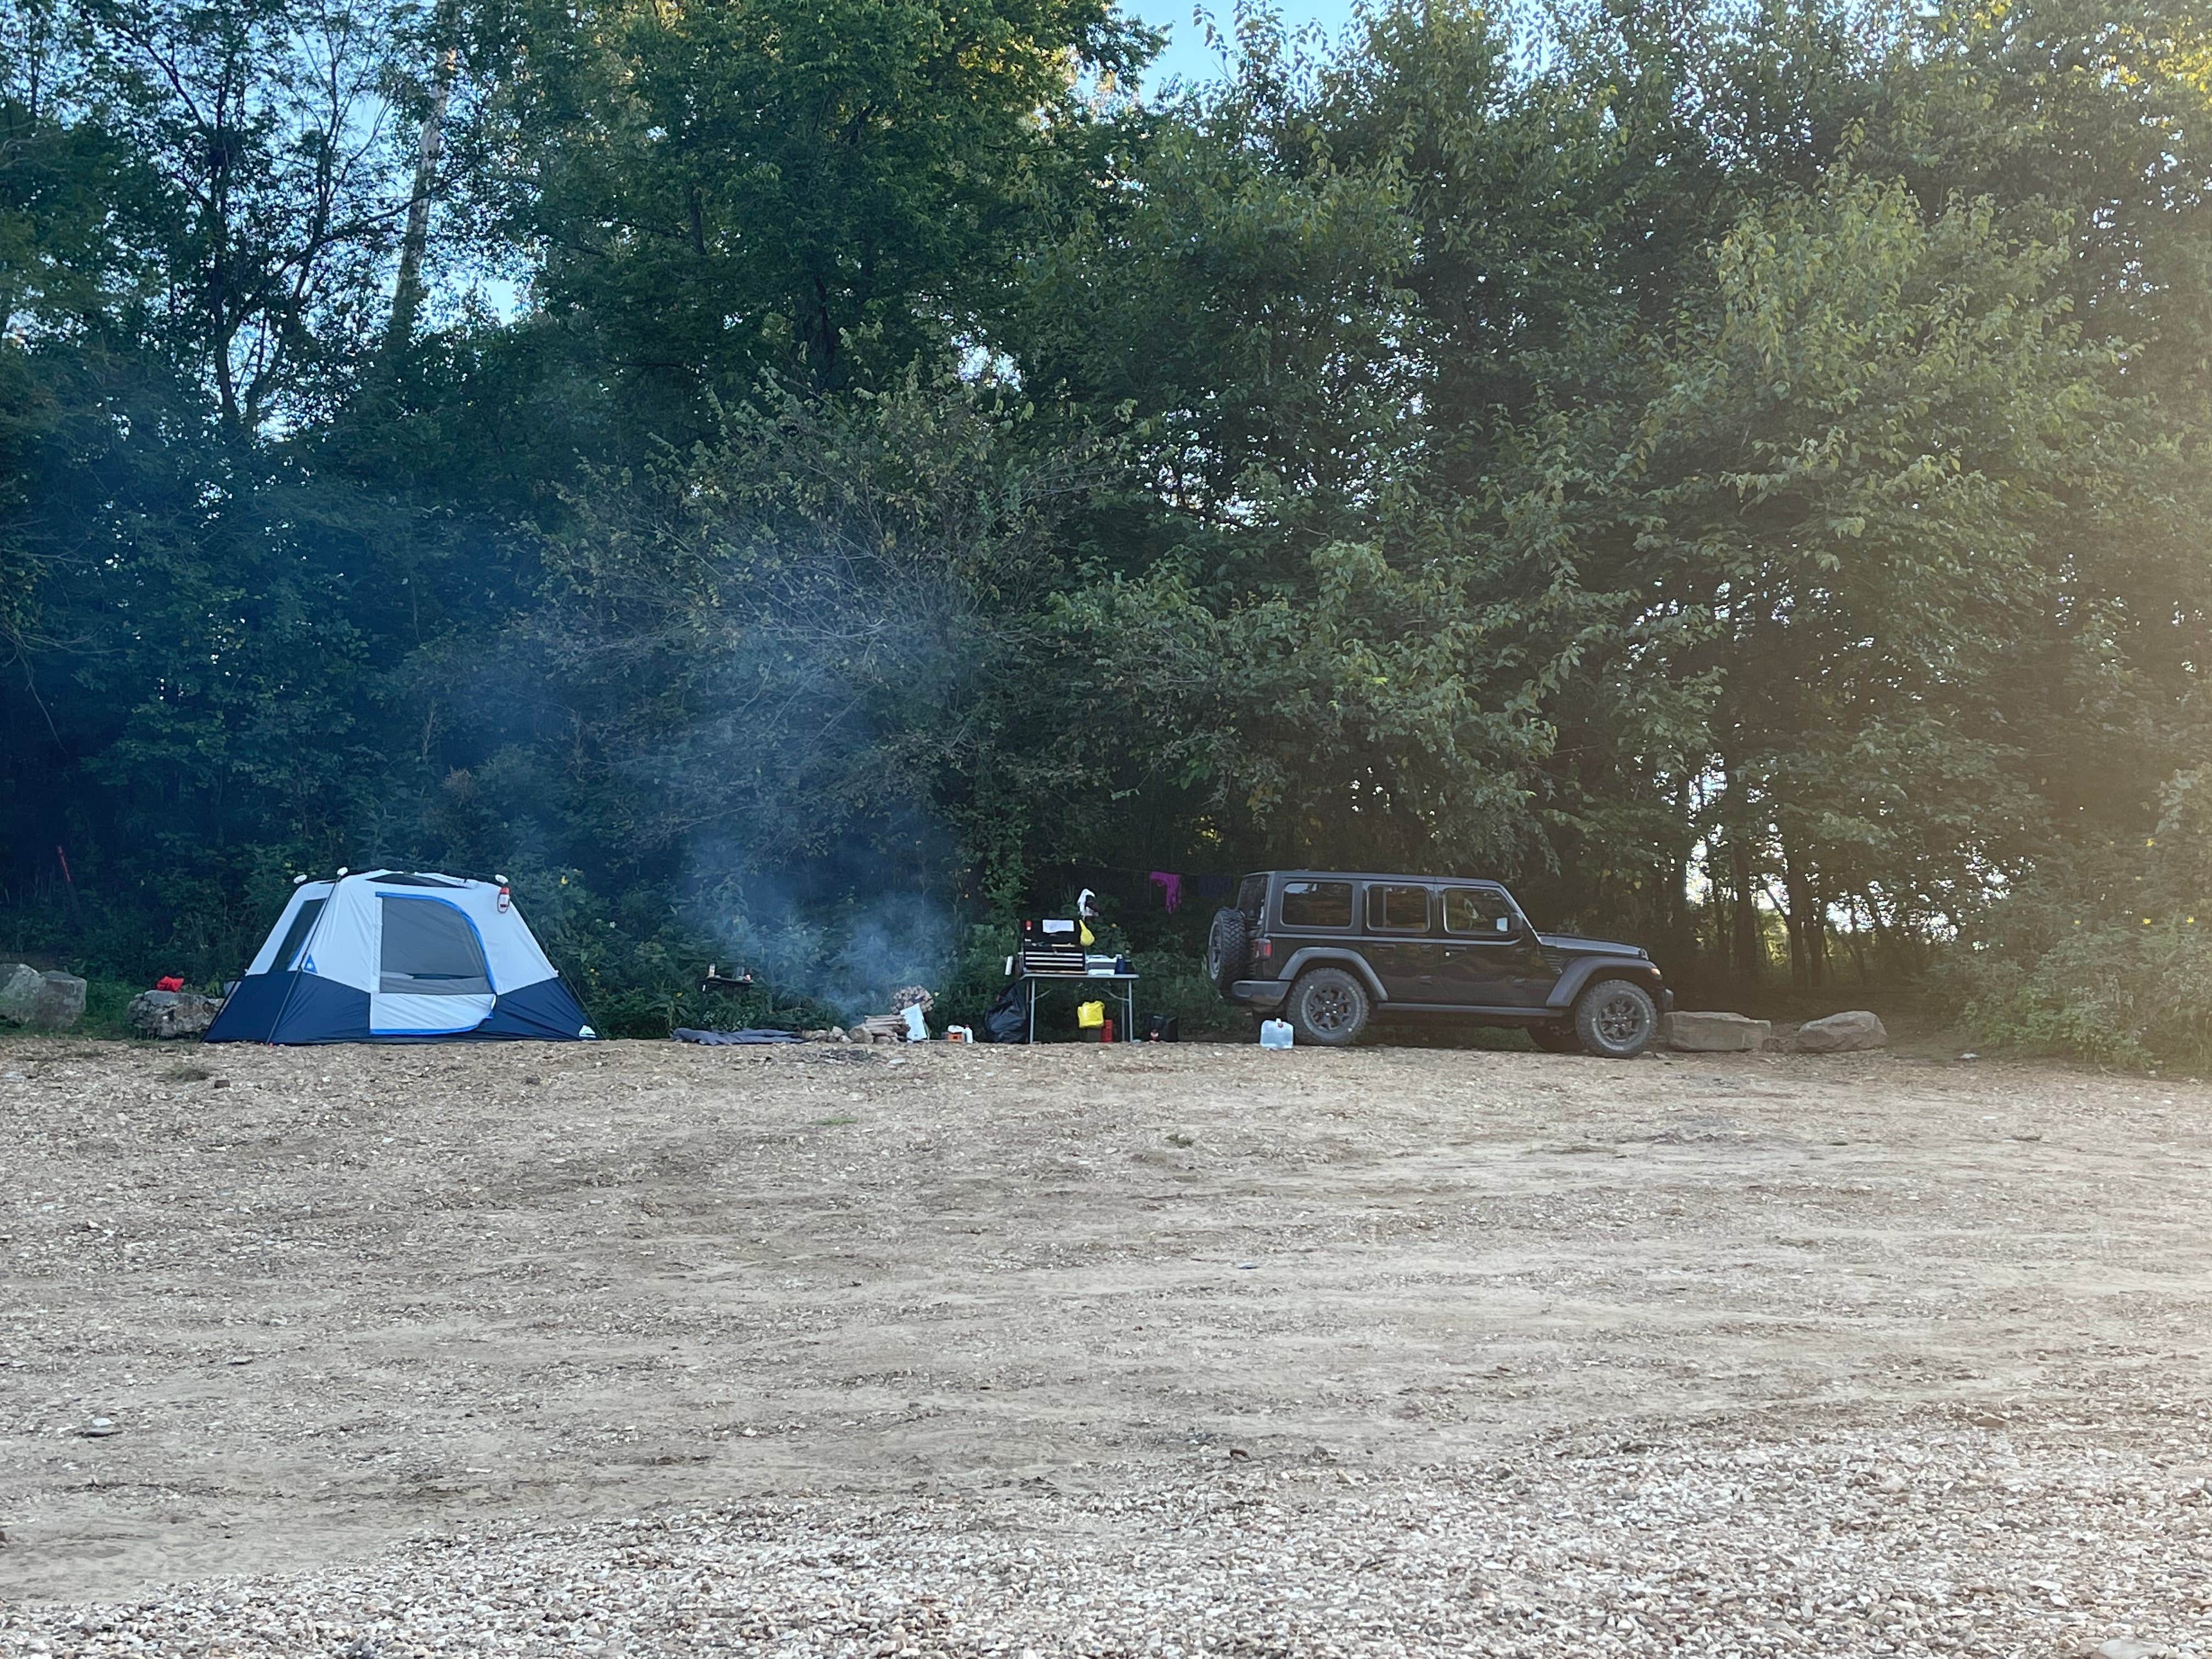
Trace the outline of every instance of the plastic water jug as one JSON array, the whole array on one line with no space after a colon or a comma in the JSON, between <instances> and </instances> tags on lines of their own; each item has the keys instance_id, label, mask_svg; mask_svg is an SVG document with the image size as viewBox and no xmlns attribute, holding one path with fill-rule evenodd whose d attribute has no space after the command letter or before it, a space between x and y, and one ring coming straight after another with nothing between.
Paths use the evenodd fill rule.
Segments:
<instances>
[{"instance_id":1,"label":"plastic water jug","mask_svg":"<svg viewBox=\"0 0 2212 1659\"><path fill-rule=\"evenodd\" d=\"M1289 1023L1276 1018L1262 1021L1260 1030L1260 1044L1263 1048L1278 1049L1290 1049L1293 1045L1293 1030Z\"/></svg>"}]
</instances>

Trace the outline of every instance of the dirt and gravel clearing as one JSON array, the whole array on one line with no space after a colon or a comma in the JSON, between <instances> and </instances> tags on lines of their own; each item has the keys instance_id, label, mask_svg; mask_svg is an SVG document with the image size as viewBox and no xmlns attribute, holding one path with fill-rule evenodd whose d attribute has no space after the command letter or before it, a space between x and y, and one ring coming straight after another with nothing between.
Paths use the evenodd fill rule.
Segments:
<instances>
[{"instance_id":1,"label":"dirt and gravel clearing","mask_svg":"<svg viewBox=\"0 0 2212 1659\"><path fill-rule=\"evenodd\" d=\"M855 1654L2073 1653L2113 1636L2212 1656L2211 1091L2193 1084L1882 1057L1681 1056L1632 1062L1416 1048L1271 1054L1244 1047L705 1050L647 1044L280 1050L0 1042L0 1652L88 1655Z\"/></svg>"}]
</instances>

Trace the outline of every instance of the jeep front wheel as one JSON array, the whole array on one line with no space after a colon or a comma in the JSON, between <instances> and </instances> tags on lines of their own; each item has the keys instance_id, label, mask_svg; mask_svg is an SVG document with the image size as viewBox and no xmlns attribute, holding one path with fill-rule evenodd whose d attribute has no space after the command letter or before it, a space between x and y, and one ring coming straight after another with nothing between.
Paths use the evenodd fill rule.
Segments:
<instances>
[{"instance_id":1,"label":"jeep front wheel","mask_svg":"<svg viewBox=\"0 0 2212 1659\"><path fill-rule=\"evenodd\" d=\"M1368 990L1357 976L1341 969L1325 967L1311 969L1297 981L1287 1000L1287 1016L1299 1042L1324 1046L1346 1046L1357 1041L1369 1024L1372 1006Z\"/></svg>"},{"instance_id":2,"label":"jeep front wheel","mask_svg":"<svg viewBox=\"0 0 2212 1659\"><path fill-rule=\"evenodd\" d=\"M1574 1025L1582 1047L1589 1054L1605 1058L1633 1059L1649 1046L1657 1030L1657 1008L1651 996L1639 987L1626 980L1608 979L1598 981L1584 992L1575 1006Z\"/></svg>"}]
</instances>

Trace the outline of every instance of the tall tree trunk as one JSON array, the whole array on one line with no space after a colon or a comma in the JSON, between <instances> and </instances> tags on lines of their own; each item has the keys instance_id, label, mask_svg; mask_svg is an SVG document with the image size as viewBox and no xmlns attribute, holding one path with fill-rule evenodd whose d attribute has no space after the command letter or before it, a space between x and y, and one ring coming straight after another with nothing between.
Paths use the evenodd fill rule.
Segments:
<instances>
[{"instance_id":1,"label":"tall tree trunk","mask_svg":"<svg viewBox=\"0 0 2212 1659\"><path fill-rule=\"evenodd\" d=\"M1804 989L1818 984L1813 963L1814 955L1809 929L1813 926L1814 904L1810 883L1791 836L1785 832L1782 838L1786 937L1788 940L1791 983L1795 988Z\"/></svg>"},{"instance_id":2,"label":"tall tree trunk","mask_svg":"<svg viewBox=\"0 0 2212 1659\"><path fill-rule=\"evenodd\" d=\"M1754 816L1746 782L1740 773L1724 759L1722 766L1728 781L1723 803L1722 824L1726 841L1729 870L1733 969L1735 976L1743 982L1755 984L1761 979L1765 952L1753 890L1751 825Z\"/></svg>"},{"instance_id":3,"label":"tall tree trunk","mask_svg":"<svg viewBox=\"0 0 2212 1659\"><path fill-rule=\"evenodd\" d=\"M1675 840L1665 870L1668 884L1663 915L1664 936L1672 948L1683 951L1694 948L1688 916L1687 887L1693 831L1691 826L1691 784L1686 777L1679 783L1674 796Z\"/></svg>"},{"instance_id":4,"label":"tall tree trunk","mask_svg":"<svg viewBox=\"0 0 2212 1659\"><path fill-rule=\"evenodd\" d=\"M457 66L459 0L439 0L433 22L434 59L428 100L419 136L417 161L386 343L386 351L402 350L410 340L422 293L422 268L426 253L430 204L443 147L442 131Z\"/></svg>"},{"instance_id":5,"label":"tall tree trunk","mask_svg":"<svg viewBox=\"0 0 2212 1659\"><path fill-rule=\"evenodd\" d=\"M1883 916L1874 891L1870 887L1863 894L1870 927L1874 935L1875 963L1885 974L1896 975L1899 968L1894 939Z\"/></svg>"},{"instance_id":6,"label":"tall tree trunk","mask_svg":"<svg viewBox=\"0 0 2212 1659\"><path fill-rule=\"evenodd\" d=\"M1709 844L1706 865L1708 881L1708 914L1711 927L1711 946L1713 957L1723 978L1729 977L1731 970L1728 908L1725 884L1721 866L1722 848L1717 840Z\"/></svg>"},{"instance_id":7,"label":"tall tree trunk","mask_svg":"<svg viewBox=\"0 0 2212 1659\"><path fill-rule=\"evenodd\" d=\"M1730 828L1729 843L1733 911L1733 966L1738 977L1754 985L1762 976L1764 949L1753 891L1753 877L1748 831L1740 823Z\"/></svg>"}]
</instances>

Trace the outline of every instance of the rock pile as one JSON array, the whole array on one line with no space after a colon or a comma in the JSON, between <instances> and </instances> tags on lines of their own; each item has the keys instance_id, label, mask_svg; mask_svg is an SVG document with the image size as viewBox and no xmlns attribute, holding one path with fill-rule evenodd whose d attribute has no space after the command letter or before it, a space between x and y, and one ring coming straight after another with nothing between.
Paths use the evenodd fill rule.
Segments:
<instances>
[{"instance_id":1,"label":"rock pile","mask_svg":"<svg viewBox=\"0 0 2212 1659\"><path fill-rule=\"evenodd\" d=\"M222 1006L220 1000L192 993L158 991L143 993L131 1000L126 1012L126 1020L131 1030L141 1036L157 1039L172 1039L200 1036L206 1031Z\"/></svg>"}]
</instances>

